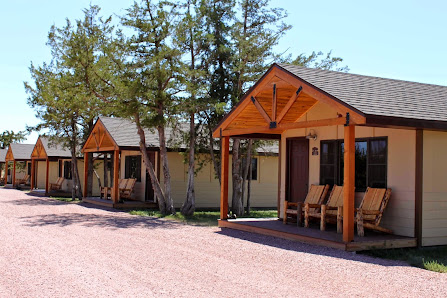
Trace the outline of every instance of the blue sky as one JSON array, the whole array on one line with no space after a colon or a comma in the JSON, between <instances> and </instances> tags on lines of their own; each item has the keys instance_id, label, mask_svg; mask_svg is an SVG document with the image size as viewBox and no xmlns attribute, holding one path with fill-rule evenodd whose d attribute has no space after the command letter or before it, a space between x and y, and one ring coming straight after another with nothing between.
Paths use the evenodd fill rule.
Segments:
<instances>
[{"instance_id":1,"label":"blue sky","mask_svg":"<svg viewBox=\"0 0 447 298\"><path fill-rule=\"evenodd\" d=\"M444 56L447 52L447 1L389 1L313 1L271 0L272 6L286 8L290 17L285 21L293 26L280 43L276 50L280 52L286 51L294 56L303 53L309 54L313 51L333 52L334 56L342 57L352 73L414 81L442 85L447 85L447 60ZM27 105L27 96L23 87L23 81L30 81L29 69L31 61L37 65L50 60L50 52L46 44L48 31L51 25L61 26L65 24L65 18L72 20L82 17L82 9L88 6L90 1L45 0L37 1L28 0L12 1L1 0L2 11L0 15L0 36L2 40L0 51L0 132L7 130L24 130L26 125L35 125L39 121L34 117L35 112ZM98 4L102 9L102 15L121 14L133 1L116 0L101 1L91 1L92 4ZM34 133L28 137L27 143L34 143L38 134Z\"/></svg>"}]
</instances>

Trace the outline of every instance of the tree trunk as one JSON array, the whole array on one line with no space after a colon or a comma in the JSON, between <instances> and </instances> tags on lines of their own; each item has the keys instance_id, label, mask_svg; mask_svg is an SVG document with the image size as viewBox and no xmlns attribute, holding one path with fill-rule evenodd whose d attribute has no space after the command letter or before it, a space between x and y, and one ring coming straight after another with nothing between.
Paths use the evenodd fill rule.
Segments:
<instances>
[{"instance_id":1,"label":"tree trunk","mask_svg":"<svg viewBox=\"0 0 447 298\"><path fill-rule=\"evenodd\" d=\"M71 125L72 133L70 145L71 145L71 150L72 172L73 185L72 190L72 199L74 200L76 196L81 200L83 199L82 190L78 171L76 154L77 142L77 129L76 124L74 118L72 118ZM88 165L83 165L86 166Z\"/></svg>"},{"instance_id":2,"label":"tree trunk","mask_svg":"<svg viewBox=\"0 0 447 298\"><path fill-rule=\"evenodd\" d=\"M241 187L242 179L240 173L241 164L240 151L239 153L240 147L240 139L234 139L232 149L232 173L233 187L232 206L232 210L233 214L239 216L243 215L243 209L241 197Z\"/></svg>"},{"instance_id":3,"label":"tree trunk","mask_svg":"<svg viewBox=\"0 0 447 298\"><path fill-rule=\"evenodd\" d=\"M99 187L99 189L101 189L101 185L102 187L100 177L96 171L97 170L93 170L93 172L97 179Z\"/></svg>"},{"instance_id":4,"label":"tree trunk","mask_svg":"<svg viewBox=\"0 0 447 298\"><path fill-rule=\"evenodd\" d=\"M247 189L246 214L249 215L250 213L250 200L251 190L252 170L252 166L251 157L253 140L251 139L249 139L248 149L247 153L248 167L248 174L249 174L248 178Z\"/></svg>"},{"instance_id":5,"label":"tree trunk","mask_svg":"<svg viewBox=\"0 0 447 298\"><path fill-rule=\"evenodd\" d=\"M166 214L175 214L175 211L171 194L171 180L168 162L167 153L165 133L165 128L160 124L157 128L159 134L160 150L160 155L163 169L164 185L164 196L166 207Z\"/></svg>"},{"instance_id":6,"label":"tree trunk","mask_svg":"<svg viewBox=\"0 0 447 298\"><path fill-rule=\"evenodd\" d=\"M195 165L195 130L194 115L194 111L190 115L190 129L189 160L188 177L188 181L186 198L181 208L181 213L184 215L193 215L195 210L195 192L194 187Z\"/></svg>"},{"instance_id":7,"label":"tree trunk","mask_svg":"<svg viewBox=\"0 0 447 298\"><path fill-rule=\"evenodd\" d=\"M149 157L145 140L145 135L144 131L141 126L138 113L135 116L135 120L137 127L138 132L140 139L139 146L140 144L140 149L146 169L151 179L153 191L157 197L160 211L163 215L169 214L167 212L165 196L161 187L159 181L155 172L154 167Z\"/></svg>"},{"instance_id":8,"label":"tree trunk","mask_svg":"<svg viewBox=\"0 0 447 298\"><path fill-rule=\"evenodd\" d=\"M105 153L104 156L103 171L104 169L104 187L108 187L108 178L109 174L108 163L108 153Z\"/></svg>"},{"instance_id":9,"label":"tree trunk","mask_svg":"<svg viewBox=\"0 0 447 298\"><path fill-rule=\"evenodd\" d=\"M242 193L241 195L242 205L244 205L245 192L245 188L246 182L249 178L248 176L250 168L251 162L251 155L252 141L250 138L248 143L247 150L247 151L245 163L243 167L242 186Z\"/></svg>"},{"instance_id":10,"label":"tree trunk","mask_svg":"<svg viewBox=\"0 0 447 298\"><path fill-rule=\"evenodd\" d=\"M211 118L207 117L209 138L209 148L211 159L213 163L215 173L218 178L219 182L220 185L221 183L221 174L220 165L219 165L215 156L214 149L214 139L212 135L212 128L210 125L210 119Z\"/></svg>"}]
</instances>

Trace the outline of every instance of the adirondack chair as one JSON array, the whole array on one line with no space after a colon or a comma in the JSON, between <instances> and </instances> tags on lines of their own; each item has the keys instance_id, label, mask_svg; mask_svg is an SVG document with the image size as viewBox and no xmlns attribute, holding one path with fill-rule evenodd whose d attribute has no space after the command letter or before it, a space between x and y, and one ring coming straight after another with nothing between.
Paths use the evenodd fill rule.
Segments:
<instances>
[{"instance_id":1,"label":"adirondack chair","mask_svg":"<svg viewBox=\"0 0 447 298\"><path fill-rule=\"evenodd\" d=\"M312 184L306 197L304 202L291 202L285 201L284 211L283 224L287 224L288 219L289 215L291 216L296 215L297 221L297 225L300 226L302 222L303 212L303 204L309 203L310 204L322 204L322 203L326 196L330 185L316 185Z\"/></svg>"},{"instance_id":2,"label":"adirondack chair","mask_svg":"<svg viewBox=\"0 0 447 298\"><path fill-rule=\"evenodd\" d=\"M57 181L55 182L57 183L50 183L50 191L53 190L61 190L62 184L64 182L65 178L61 177L58 177Z\"/></svg>"},{"instance_id":3,"label":"adirondack chair","mask_svg":"<svg viewBox=\"0 0 447 298\"><path fill-rule=\"evenodd\" d=\"M125 199L131 199L131 197L136 181L136 179L134 178L131 178L127 179L123 179L126 180L126 183L124 187L119 189L120 193L120 198Z\"/></svg>"},{"instance_id":4,"label":"adirondack chair","mask_svg":"<svg viewBox=\"0 0 447 298\"><path fill-rule=\"evenodd\" d=\"M391 195L391 188L386 189L382 188L370 188L368 187L359 208L356 209L357 215L356 213L357 232L359 236L364 236L364 228L375 230L391 234L392 230L384 228L379 226L384 211L387 205Z\"/></svg>"},{"instance_id":5,"label":"adirondack chair","mask_svg":"<svg viewBox=\"0 0 447 298\"><path fill-rule=\"evenodd\" d=\"M111 199L111 193L113 188L111 187L105 187L101 186L100 189L100 198L103 199L101 198L107 199ZM119 179L118 182L119 187L121 186L125 187L125 184L122 183L127 183L128 182L123 182L124 179Z\"/></svg>"},{"instance_id":6,"label":"adirondack chair","mask_svg":"<svg viewBox=\"0 0 447 298\"><path fill-rule=\"evenodd\" d=\"M305 204L304 209L304 226L309 228L309 218L320 218L320 230L324 231L326 228L326 222L337 222L337 232L340 233L342 232L342 223L343 190L343 186L334 185L326 204Z\"/></svg>"},{"instance_id":7,"label":"adirondack chair","mask_svg":"<svg viewBox=\"0 0 447 298\"><path fill-rule=\"evenodd\" d=\"M16 185L25 184L25 186L30 177L31 176L27 174L22 178L16 178L16 182L15 180Z\"/></svg>"}]
</instances>

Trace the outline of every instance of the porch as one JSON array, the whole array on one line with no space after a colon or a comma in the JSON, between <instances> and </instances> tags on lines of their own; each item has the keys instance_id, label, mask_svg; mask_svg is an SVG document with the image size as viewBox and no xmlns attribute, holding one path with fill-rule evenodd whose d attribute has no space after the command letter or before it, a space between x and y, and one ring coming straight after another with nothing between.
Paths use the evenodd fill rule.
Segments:
<instances>
[{"instance_id":1,"label":"porch","mask_svg":"<svg viewBox=\"0 0 447 298\"><path fill-rule=\"evenodd\" d=\"M87 197L83 199L83 202L92 204L98 206L113 208L118 209L123 209L127 210L136 209L147 209L158 208L158 204L156 202L142 201L138 201L124 200L120 202L115 202L112 200L104 199L96 197Z\"/></svg>"},{"instance_id":2,"label":"porch","mask_svg":"<svg viewBox=\"0 0 447 298\"><path fill-rule=\"evenodd\" d=\"M336 233L336 226L328 226L326 231L321 231L318 225L312 224L310 228L298 227L293 224L286 225L276 218L252 219L254 218L243 218L241 219L235 219L219 220L217 225L221 228L227 228L249 232L300 242L308 244L325 246L347 251L358 251L376 249L383 249L396 248L413 247L417 247L417 239L412 237L408 237L375 232L367 230L364 237L355 236L352 242L345 243L343 240L343 235Z\"/></svg>"},{"instance_id":3,"label":"porch","mask_svg":"<svg viewBox=\"0 0 447 298\"><path fill-rule=\"evenodd\" d=\"M221 139L221 213L219 226L352 251L376 248L409 247L420 245L421 194L419 187L421 181L419 161L422 155L420 133L407 123L387 122L385 118L377 118L371 105L381 106L375 97L368 98L368 113L361 111L365 106L355 100L348 88L341 90L334 87L351 79L343 74L298 68L286 65L274 65L246 94L235 108L225 117L214 131L213 136ZM229 156L230 138L251 139L280 139L277 206L279 219L287 207L285 202L303 203L311 185L343 186L338 205L330 208L341 207L336 215L340 222L340 235L335 230L321 231L318 227L308 228L284 225L277 220L229 220ZM389 197L380 196L367 206L376 206L371 211L374 216L374 226L368 225L370 229L393 232L389 234L367 231L364 237L356 236L356 217L362 218L358 221L363 227L363 210L357 212L365 201L370 202L371 198L365 199L369 188L391 193L391 204L386 208ZM322 196L319 206L329 201L328 196ZM363 84L353 84L353 90L362 89ZM327 83L337 81L335 85Z\"/></svg>"}]
</instances>

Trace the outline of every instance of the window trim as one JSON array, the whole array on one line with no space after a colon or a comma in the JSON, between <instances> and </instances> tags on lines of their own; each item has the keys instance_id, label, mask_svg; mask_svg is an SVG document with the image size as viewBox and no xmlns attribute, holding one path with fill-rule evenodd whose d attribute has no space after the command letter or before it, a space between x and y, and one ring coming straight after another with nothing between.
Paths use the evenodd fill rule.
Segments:
<instances>
[{"instance_id":1,"label":"window trim","mask_svg":"<svg viewBox=\"0 0 447 298\"><path fill-rule=\"evenodd\" d=\"M343 185L342 178L340 174L341 164L341 144L344 143L344 139L329 139L327 140L320 140L320 152L319 177L320 185L322 180L322 173L321 169L322 163L322 150L321 152L322 143L325 142L329 143L332 142L336 143L336 160L334 163L335 167L334 172L334 178L335 184ZM369 179L369 171L370 161L369 163L370 155L370 149L369 151L371 141L385 140L386 144L386 157L385 164L386 168L385 175L385 188L389 187L388 186L388 165L389 157L388 159L389 151L389 147L388 136L382 136L378 137L364 137L355 139L355 143L360 142L367 142L366 175L366 187L368 187ZM356 188L355 192L365 192L367 189L358 189ZM384 165L382 164L371 164L374 165Z\"/></svg>"},{"instance_id":2,"label":"window trim","mask_svg":"<svg viewBox=\"0 0 447 298\"><path fill-rule=\"evenodd\" d=\"M128 167L127 165L127 161L132 158L139 158L139 173L137 170L136 177L136 182L141 182L142 162L142 155L126 155L124 159L124 178L127 179L132 178L127 171ZM129 166L129 171L130 169L130 164ZM138 165L138 162L137 163Z\"/></svg>"}]
</instances>

